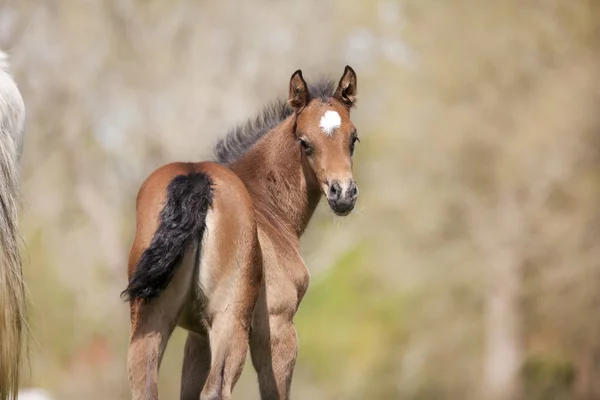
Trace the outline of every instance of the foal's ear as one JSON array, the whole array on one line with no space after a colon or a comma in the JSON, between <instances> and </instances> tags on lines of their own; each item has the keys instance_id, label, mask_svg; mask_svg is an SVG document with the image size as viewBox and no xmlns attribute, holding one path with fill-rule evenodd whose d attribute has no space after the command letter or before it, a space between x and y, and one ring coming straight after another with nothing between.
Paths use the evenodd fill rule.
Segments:
<instances>
[{"instance_id":1,"label":"foal's ear","mask_svg":"<svg viewBox=\"0 0 600 400\"><path fill-rule=\"evenodd\" d=\"M344 104L347 108L351 108L355 103L357 96L357 80L356 75L354 71L348 64L345 68L344 73L342 77L334 94L334 97Z\"/></svg>"},{"instance_id":2,"label":"foal's ear","mask_svg":"<svg viewBox=\"0 0 600 400\"><path fill-rule=\"evenodd\" d=\"M298 112L305 107L308 101L309 95L307 85L304 79L303 79L301 70L297 70L292 76L290 81L289 92L289 96L288 101L291 107L295 109L297 113Z\"/></svg>"}]
</instances>

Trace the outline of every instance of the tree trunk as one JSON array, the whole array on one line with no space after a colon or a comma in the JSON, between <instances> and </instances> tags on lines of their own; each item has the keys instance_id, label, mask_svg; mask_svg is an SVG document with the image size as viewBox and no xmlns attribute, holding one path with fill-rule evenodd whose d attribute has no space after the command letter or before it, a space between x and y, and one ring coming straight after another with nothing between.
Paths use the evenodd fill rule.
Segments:
<instances>
[{"instance_id":1,"label":"tree trunk","mask_svg":"<svg viewBox=\"0 0 600 400\"><path fill-rule=\"evenodd\" d=\"M517 201L513 196L508 196L500 201L495 218L480 219L479 224L480 239L485 253L488 283L485 294L485 332L483 397L490 400L514 400L520 398L521 390L521 369L523 362L523 350L521 324L521 292L523 260L520 246L523 235L523 214Z\"/></svg>"},{"instance_id":2,"label":"tree trunk","mask_svg":"<svg viewBox=\"0 0 600 400\"><path fill-rule=\"evenodd\" d=\"M585 351L580 354L576 362L576 367L575 392L578 400L593 400L600 399L600 367L598 361L600 358L600 351L594 346L585 346L586 351Z\"/></svg>"},{"instance_id":3,"label":"tree trunk","mask_svg":"<svg viewBox=\"0 0 600 400\"><path fill-rule=\"evenodd\" d=\"M487 398L491 400L514 400L519 397L520 387L520 371L523 359L522 352L520 315L521 261L511 249L503 249L496 252L489 261L489 283L485 302L485 358L484 363L485 393Z\"/></svg>"}]
</instances>

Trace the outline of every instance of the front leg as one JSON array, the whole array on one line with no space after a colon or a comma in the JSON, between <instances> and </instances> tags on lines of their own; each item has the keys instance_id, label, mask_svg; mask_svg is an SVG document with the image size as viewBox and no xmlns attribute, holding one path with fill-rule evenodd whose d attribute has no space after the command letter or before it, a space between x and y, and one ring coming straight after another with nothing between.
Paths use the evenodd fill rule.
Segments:
<instances>
[{"instance_id":1,"label":"front leg","mask_svg":"<svg viewBox=\"0 0 600 400\"><path fill-rule=\"evenodd\" d=\"M298 352L297 336L293 321L293 317L295 313L297 300L291 304L291 299L278 307L268 307L265 291L261 290L255 310L250 339L250 348L253 365L258 375L259 387L262 400L288 400L290 396L290 390L293 372ZM279 291L283 295L283 290Z\"/></svg>"}]
</instances>

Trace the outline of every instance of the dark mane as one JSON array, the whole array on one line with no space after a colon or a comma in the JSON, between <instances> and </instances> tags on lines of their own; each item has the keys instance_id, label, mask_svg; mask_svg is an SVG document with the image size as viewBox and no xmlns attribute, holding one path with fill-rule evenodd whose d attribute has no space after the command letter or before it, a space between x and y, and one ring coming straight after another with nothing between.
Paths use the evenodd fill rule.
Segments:
<instances>
[{"instance_id":1,"label":"dark mane","mask_svg":"<svg viewBox=\"0 0 600 400\"><path fill-rule=\"evenodd\" d=\"M215 147L214 152L216 161L222 164L229 165L240 159L257 141L287 118L294 112L285 99L277 99L264 107L254 119L250 119L244 123L236 126L228 132L226 136L218 141ZM309 85L309 93L311 99L320 98L325 101L329 99L333 94L336 86L336 82L326 79L320 79L315 85Z\"/></svg>"}]
</instances>

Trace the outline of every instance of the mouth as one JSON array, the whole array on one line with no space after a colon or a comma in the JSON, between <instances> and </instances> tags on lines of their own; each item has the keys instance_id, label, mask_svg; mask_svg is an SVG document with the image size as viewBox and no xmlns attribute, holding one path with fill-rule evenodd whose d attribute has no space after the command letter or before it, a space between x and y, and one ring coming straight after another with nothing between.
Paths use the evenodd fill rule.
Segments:
<instances>
[{"instance_id":1,"label":"mouth","mask_svg":"<svg viewBox=\"0 0 600 400\"><path fill-rule=\"evenodd\" d=\"M354 203L353 203L346 205L341 206L336 204L332 202L329 202L330 207L334 213L338 216L346 216L350 214L353 211L354 207Z\"/></svg>"}]
</instances>

